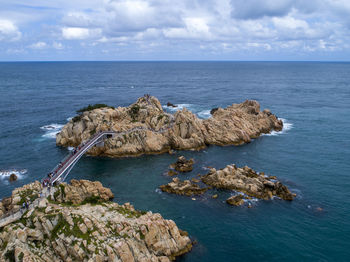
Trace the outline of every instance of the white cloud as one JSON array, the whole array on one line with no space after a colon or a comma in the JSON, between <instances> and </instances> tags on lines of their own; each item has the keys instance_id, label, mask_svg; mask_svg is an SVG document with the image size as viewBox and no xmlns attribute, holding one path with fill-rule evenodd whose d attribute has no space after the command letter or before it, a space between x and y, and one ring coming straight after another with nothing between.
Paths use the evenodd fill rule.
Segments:
<instances>
[{"instance_id":1,"label":"white cloud","mask_svg":"<svg viewBox=\"0 0 350 262\"><path fill-rule=\"evenodd\" d=\"M63 28L62 29L62 34L63 38L70 40L75 40L79 39L79 40L99 37L101 33L101 29L93 29L77 27L65 27Z\"/></svg>"},{"instance_id":2,"label":"white cloud","mask_svg":"<svg viewBox=\"0 0 350 262\"><path fill-rule=\"evenodd\" d=\"M28 46L33 49L38 49L38 50L47 48L48 46L46 42L38 41L40 42L33 43L32 45Z\"/></svg>"},{"instance_id":3,"label":"white cloud","mask_svg":"<svg viewBox=\"0 0 350 262\"><path fill-rule=\"evenodd\" d=\"M64 47L62 43L58 42L54 42L52 45L54 49L60 50L64 49Z\"/></svg>"},{"instance_id":4,"label":"white cloud","mask_svg":"<svg viewBox=\"0 0 350 262\"><path fill-rule=\"evenodd\" d=\"M21 33L18 29L16 25L11 21L10 20L0 19L0 41L16 41L20 39L22 34Z\"/></svg>"}]
</instances>

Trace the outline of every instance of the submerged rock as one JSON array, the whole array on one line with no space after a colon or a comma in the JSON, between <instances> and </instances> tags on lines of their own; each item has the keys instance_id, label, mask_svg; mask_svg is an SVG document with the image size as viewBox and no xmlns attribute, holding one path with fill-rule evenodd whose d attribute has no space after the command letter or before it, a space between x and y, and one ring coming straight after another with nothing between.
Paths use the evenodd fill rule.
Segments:
<instances>
[{"instance_id":1,"label":"submerged rock","mask_svg":"<svg viewBox=\"0 0 350 262\"><path fill-rule=\"evenodd\" d=\"M189 196L196 195L200 195L207 191L209 189L207 188L202 188L198 185L193 183L189 180L182 181L178 178L173 178L171 182L165 185L161 185L160 188L163 192L171 193L179 195L184 195Z\"/></svg>"},{"instance_id":2,"label":"submerged rock","mask_svg":"<svg viewBox=\"0 0 350 262\"><path fill-rule=\"evenodd\" d=\"M242 192L250 196L262 199L270 199L274 196L277 196L285 200L293 200L296 194L292 194L287 187L278 181L274 182L268 177L267 177L262 173L259 174L252 169L246 166L242 168L237 168L234 164L226 166L224 169L218 170L214 169L216 168L211 169L209 173L205 175L201 178L204 183L219 189L224 189L233 190L237 191Z\"/></svg>"},{"instance_id":3,"label":"submerged rock","mask_svg":"<svg viewBox=\"0 0 350 262\"><path fill-rule=\"evenodd\" d=\"M199 119L196 115L184 108L173 114L165 113L157 98L146 95L127 107L103 107L83 112L68 122L56 137L56 144L60 146L76 146L87 140L97 132L111 130L118 132L118 134L105 140L104 146L91 148L88 153L92 155L104 155L112 157L170 152L168 150L178 150L201 149L210 144L219 145L237 145L248 142L262 134L282 130L283 124L279 119L268 110L260 111L260 106L258 102L253 100L247 100L240 104L234 104L225 108L218 108L209 119Z\"/></svg>"},{"instance_id":4,"label":"submerged rock","mask_svg":"<svg viewBox=\"0 0 350 262\"><path fill-rule=\"evenodd\" d=\"M175 105L169 102L167 102L167 107L171 107L175 108L178 106L176 105Z\"/></svg>"},{"instance_id":5,"label":"submerged rock","mask_svg":"<svg viewBox=\"0 0 350 262\"><path fill-rule=\"evenodd\" d=\"M21 219L7 225L0 230L0 261L169 261L191 250L192 244L186 232L180 230L172 220L167 220L157 213L136 211L130 203L119 205L108 200L112 195L109 189L103 187L99 182L81 181L74 180L71 185L56 186L53 195L49 200L43 199L37 207L24 214ZM26 185L26 188L37 188L37 183ZM14 196L23 189L16 189L12 196ZM78 198L76 194L82 194Z\"/></svg>"},{"instance_id":6,"label":"submerged rock","mask_svg":"<svg viewBox=\"0 0 350 262\"><path fill-rule=\"evenodd\" d=\"M192 159L187 160L184 156L180 156L175 163L170 166L170 167L175 169L176 171L183 172L189 172L193 170L193 168L194 160Z\"/></svg>"}]
</instances>

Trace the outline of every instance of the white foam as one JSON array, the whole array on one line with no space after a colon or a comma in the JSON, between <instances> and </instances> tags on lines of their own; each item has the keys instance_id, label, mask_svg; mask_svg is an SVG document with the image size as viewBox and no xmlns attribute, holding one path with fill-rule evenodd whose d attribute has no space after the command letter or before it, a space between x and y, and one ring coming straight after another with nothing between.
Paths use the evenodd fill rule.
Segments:
<instances>
[{"instance_id":1,"label":"white foam","mask_svg":"<svg viewBox=\"0 0 350 262\"><path fill-rule=\"evenodd\" d=\"M57 133L59 133L64 125L58 124L49 124L51 125L46 125L39 128L45 131L45 134L41 136L43 137L48 138L56 138Z\"/></svg>"},{"instance_id":2,"label":"white foam","mask_svg":"<svg viewBox=\"0 0 350 262\"><path fill-rule=\"evenodd\" d=\"M70 151L71 151L75 148L73 147L68 147L67 149Z\"/></svg>"},{"instance_id":3,"label":"white foam","mask_svg":"<svg viewBox=\"0 0 350 262\"><path fill-rule=\"evenodd\" d=\"M205 119L207 119L211 116L210 111L211 110L205 110L201 111L197 114L198 116L199 117Z\"/></svg>"},{"instance_id":4,"label":"white foam","mask_svg":"<svg viewBox=\"0 0 350 262\"><path fill-rule=\"evenodd\" d=\"M289 121L283 118L280 118L281 121L282 119L283 125L283 129L280 131L272 131L271 133L265 134L263 135L268 136L275 136L283 134L285 134L290 130L293 128L293 124L289 122L287 122Z\"/></svg>"},{"instance_id":5,"label":"white foam","mask_svg":"<svg viewBox=\"0 0 350 262\"><path fill-rule=\"evenodd\" d=\"M193 105L191 104L176 104L175 103L176 107L169 106L169 108L167 105L163 105L162 107L170 111L174 111L183 110L181 109L185 108L189 109L193 107Z\"/></svg>"},{"instance_id":6,"label":"white foam","mask_svg":"<svg viewBox=\"0 0 350 262\"><path fill-rule=\"evenodd\" d=\"M72 117L68 117L66 120L69 122L70 121L74 118Z\"/></svg>"},{"instance_id":7,"label":"white foam","mask_svg":"<svg viewBox=\"0 0 350 262\"><path fill-rule=\"evenodd\" d=\"M8 179L11 174L15 174L16 175L18 179L22 179L25 173L26 175L27 171L26 169L18 170L14 169L10 169L8 170L0 170L0 179Z\"/></svg>"}]
</instances>

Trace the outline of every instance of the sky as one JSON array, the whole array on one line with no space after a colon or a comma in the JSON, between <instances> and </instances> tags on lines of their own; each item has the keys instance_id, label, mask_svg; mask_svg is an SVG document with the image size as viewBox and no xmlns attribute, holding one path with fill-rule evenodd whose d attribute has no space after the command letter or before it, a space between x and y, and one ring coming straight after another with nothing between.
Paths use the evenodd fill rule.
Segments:
<instances>
[{"instance_id":1,"label":"sky","mask_svg":"<svg viewBox=\"0 0 350 262\"><path fill-rule=\"evenodd\" d=\"M297 60L308 61L350 61L350 0L139 0L0 0L0 61L25 61L118 60L188 60L291 61Z\"/></svg>"}]
</instances>

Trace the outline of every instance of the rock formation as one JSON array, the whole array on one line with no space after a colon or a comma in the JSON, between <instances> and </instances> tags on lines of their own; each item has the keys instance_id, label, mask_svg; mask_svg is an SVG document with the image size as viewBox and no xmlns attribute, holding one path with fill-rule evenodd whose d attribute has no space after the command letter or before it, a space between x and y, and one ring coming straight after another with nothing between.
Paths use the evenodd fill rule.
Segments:
<instances>
[{"instance_id":1,"label":"rock formation","mask_svg":"<svg viewBox=\"0 0 350 262\"><path fill-rule=\"evenodd\" d=\"M172 220L166 220L158 213L136 211L129 203L122 205L108 201L113 195L109 189L103 187L99 182L82 181L73 180L70 185L62 184L53 189L54 193L48 198L43 198L38 206L24 213L19 220L0 228L0 261L169 261L191 249L192 244L186 232L180 230ZM15 190L10 198L10 204L6 203L6 207L13 205L13 209L19 201L15 198L26 194L29 189L33 192L40 188L40 183L36 182Z\"/></svg>"},{"instance_id":2,"label":"rock formation","mask_svg":"<svg viewBox=\"0 0 350 262\"><path fill-rule=\"evenodd\" d=\"M103 147L95 147L89 150L90 155L104 155L114 157L168 152L173 149L201 149L211 144L220 145L237 145L248 142L264 133L268 133L274 130L281 131L284 123L268 110L261 111L258 101L248 100L240 104L234 104L225 108L220 108L212 111L212 116L208 119L202 120L185 108L173 114L164 112L160 103L156 97L146 95L140 98L133 104L127 107L103 107L83 112L68 122L56 137L56 143L60 146L76 146L88 139L97 132L108 130L116 131L119 135L106 139Z\"/></svg>"},{"instance_id":3,"label":"rock formation","mask_svg":"<svg viewBox=\"0 0 350 262\"><path fill-rule=\"evenodd\" d=\"M246 166L242 168L239 168L234 165L227 165L224 169L218 170L212 168L209 173L205 175L201 178L204 183L219 189L225 189L238 191L244 193L249 196L267 200L272 198L273 196L277 196L285 200L293 200L296 194L292 194L287 187L280 182L272 179L264 175L264 173L257 173L252 169Z\"/></svg>"},{"instance_id":4,"label":"rock formation","mask_svg":"<svg viewBox=\"0 0 350 262\"><path fill-rule=\"evenodd\" d=\"M176 171L181 172L189 172L193 170L193 168L194 160L192 159L187 160L184 156L180 156L175 163L170 165L170 168L174 168Z\"/></svg>"},{"instance_id":5,"label":"rock formation","mask_svg":"<svg viewBox=\"0 0 350 262\"><path fill-rule=\"evenodd\" d=\"M232 196L227 199L226 202L231 205L235 206L239 206L244 204L244 200L242 199L245 199L244 195L234 195L236 196Z\"/></svg>"},{"instance_id":6,"label":"rock formation","mask_svg":"<svg viewBox=\"0 0 350 262\"><path fill-rule=\"evenodd\" d=\"M17 180L18 178L16 174L12 173L9 177L9 181L12 182Z\"/></svg>"},{"instance_id":7,"label":"rock formation","mask_svg":"<svg viewBox=\"0 0 350 262\"><path fill-rule=\"evenodd\" d=\"M160 188L163 192L171 193L179 195L193 196L194 195L200 195L207 191L209 189L207 188L201 188L199 185L195 184L189 180L182 181L178 178L173 178L171 182L165 185L161 185Z\"/></svg>"}]
</instances>

